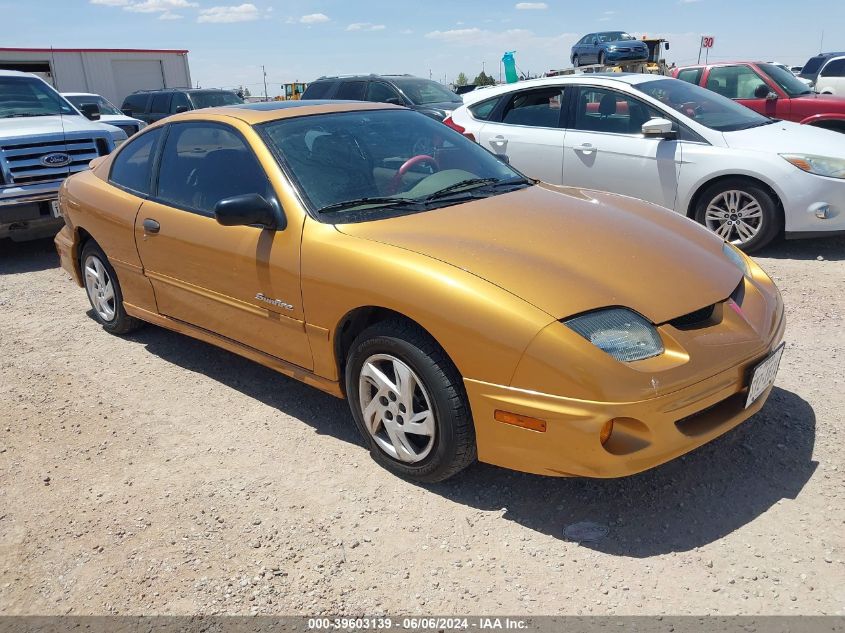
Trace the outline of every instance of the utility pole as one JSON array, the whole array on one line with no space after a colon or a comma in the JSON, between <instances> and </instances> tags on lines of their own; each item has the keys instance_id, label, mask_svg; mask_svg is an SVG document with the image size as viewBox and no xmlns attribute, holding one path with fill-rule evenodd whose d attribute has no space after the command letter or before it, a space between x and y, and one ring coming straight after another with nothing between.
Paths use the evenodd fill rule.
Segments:
<instances>
[{"instance_id":1,"label":"utility pole","mask_svg":"<svg viewBox=\"0 0 845 633\"><path fill-rule=\"evenodd\" d=\"M264 64L263 66L262 64L263 81L264 85L264 100L268 102L267 82L267 78L266 80L267 75Z\"/></svg>"}]
</instances>

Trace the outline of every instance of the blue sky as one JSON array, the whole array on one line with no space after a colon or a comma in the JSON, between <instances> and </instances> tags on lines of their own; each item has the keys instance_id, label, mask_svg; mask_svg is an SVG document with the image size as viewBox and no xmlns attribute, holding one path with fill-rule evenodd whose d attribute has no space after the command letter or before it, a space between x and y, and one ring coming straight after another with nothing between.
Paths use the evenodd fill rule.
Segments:
<instances>
[{"instance_id":1,"label":"blue sky","mask_svg":"<svg viewBox=\"0 0 845 633\"><path fill-rule=\"evenodd\" d=\"M587 32L616 29L668 38L671 42L668 60L681 64L695 62L702 33L716 37L711 59L761 59L799 65L818 51L824 27L824 50L845 50L845 3L840 0L806 0L799 5L783 0L769 0L765 3L733 0L655 0L637 3L606 0L601 3L567 1L521 2L498 0L444 1L373 0L354 2L343 0L0 0L3 34L1 47L188 48L193 81L207 87L247 85L254 94L261 92L261 65L266 65L271 95L281 82L310 80L324 74L361 72L408 73L452 81L461 70L472 79L484 67L498 77L501 54L515 49L518 68L535 74L569 65L569 48L576 39Z\"/></svg>"}]
</instances>

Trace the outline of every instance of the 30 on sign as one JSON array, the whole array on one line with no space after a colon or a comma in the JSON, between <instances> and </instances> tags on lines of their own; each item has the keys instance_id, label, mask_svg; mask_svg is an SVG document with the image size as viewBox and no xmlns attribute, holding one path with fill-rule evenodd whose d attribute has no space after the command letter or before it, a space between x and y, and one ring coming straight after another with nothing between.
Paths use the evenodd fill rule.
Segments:
<instances>
[{"instance_id":1,"label":"30 on sign","mask_svg":"<svg viewBox=\"0 0 845 633\"><path fill-rule=\"evenodd\" d=\"M701 41L701 48L712 48L714 45L714 36L702 36Z\"/></svg>"}]
</instances>

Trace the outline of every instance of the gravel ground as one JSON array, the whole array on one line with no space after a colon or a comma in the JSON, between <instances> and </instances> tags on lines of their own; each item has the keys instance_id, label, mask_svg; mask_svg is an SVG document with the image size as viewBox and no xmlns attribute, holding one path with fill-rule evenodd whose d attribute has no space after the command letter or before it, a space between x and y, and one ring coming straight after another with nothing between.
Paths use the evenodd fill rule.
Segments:
<instances>
[{"instance_id":1,"label":"gravel ground","mask_svg":"<svg viewBox=\"0 0 845 633\"><path fill-rule=\"evenodd\" d=\"M48 241L0 246L0 614L251 614L432 614L845 614L845 437L842 427L845 404L845 238L779 244L758 258L782 288L788 312L787 346L774 394L760 414L719 440L663 467L623 480L553 479L478 465L445 484L422 486L402 481L377 467L360 445L345 403L212 346L151 326L123 339L106 334L92 319L84 292L67 280ZM566 539L565 528L590 521L608 534L596 542L579 544Z\"/></svg>"}]
</instances>

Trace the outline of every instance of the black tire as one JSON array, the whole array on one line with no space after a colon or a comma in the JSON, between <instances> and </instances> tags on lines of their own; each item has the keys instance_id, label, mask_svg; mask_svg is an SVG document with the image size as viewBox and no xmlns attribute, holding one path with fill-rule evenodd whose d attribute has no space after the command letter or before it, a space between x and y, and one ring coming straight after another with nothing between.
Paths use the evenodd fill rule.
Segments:
<instances>
[{"instance_id":1,"label":"black tire","mask_svg":"<svg viewBox=\"0 0 845 633\"><path fill-rule=\"evenodd\" d=\"M100 323L104 330L116 335L123 335L134 331L143 326L144 322L128 315L123 305L122 293L117 276L106 255L102 250L92 239L84 244L80 257L80 269L82 273L83 281L95 319ZM86 269L88 264L93 264L99 262L111 283L114 295L112 308L113 317L104 316L102 309L95 305L94 294L93 290L89 288Z\"/></svg>"},{"instance_id":2,"label":"black tire","mask_svg":"<svg viewBox=\"0 0 845 633\"><path fill-rule=\"evenodd\" d=\"M373 325L360 334L353 343L347 358L345 380L348 402L357 426L375 461L391 472L404 478L425 483L439 482L453 476L474 462L476 458L475 434L470 409L460 374L444 351L431 336L412 323L400 320L390 320ZM378 355L388 355L399 360L412 370L428 395L434 415L434 439L427 456L415 463L408 463L388 454L366 427L359 391L360 374L366 361Z\"/></svg>"},{"instance_id":3,"label":"black tire","mask_svg":"<svg viewBox=\"0 0 845 633\"><path fill-rule=\"evenodd\" d=\"M769 244L782 234L784 220L782 212L777 202L769 191L753 181L742 178L730 178L710 185L698 195L694 216L695 220L709 229L719 234L707 219L707 209L719 196L731 191L739 191L756 200L760 207L761 211L760 225L756 233L752 238L742 242L733 241L741 236L733 228L729 234L719 236L733 242L744 251L749 253L759 250Z\"/></svg>"},{"instance_id":4,"label":"black tire","mask_svg":"<svg viewBox=\"0 0 845 633\"><path fill-rule=\"evenodd\" d=\"M574 68L579 68L580 66L580 61L578 55L575 55L572 59L572 63Z\"/></svg>"}]
</instances>

